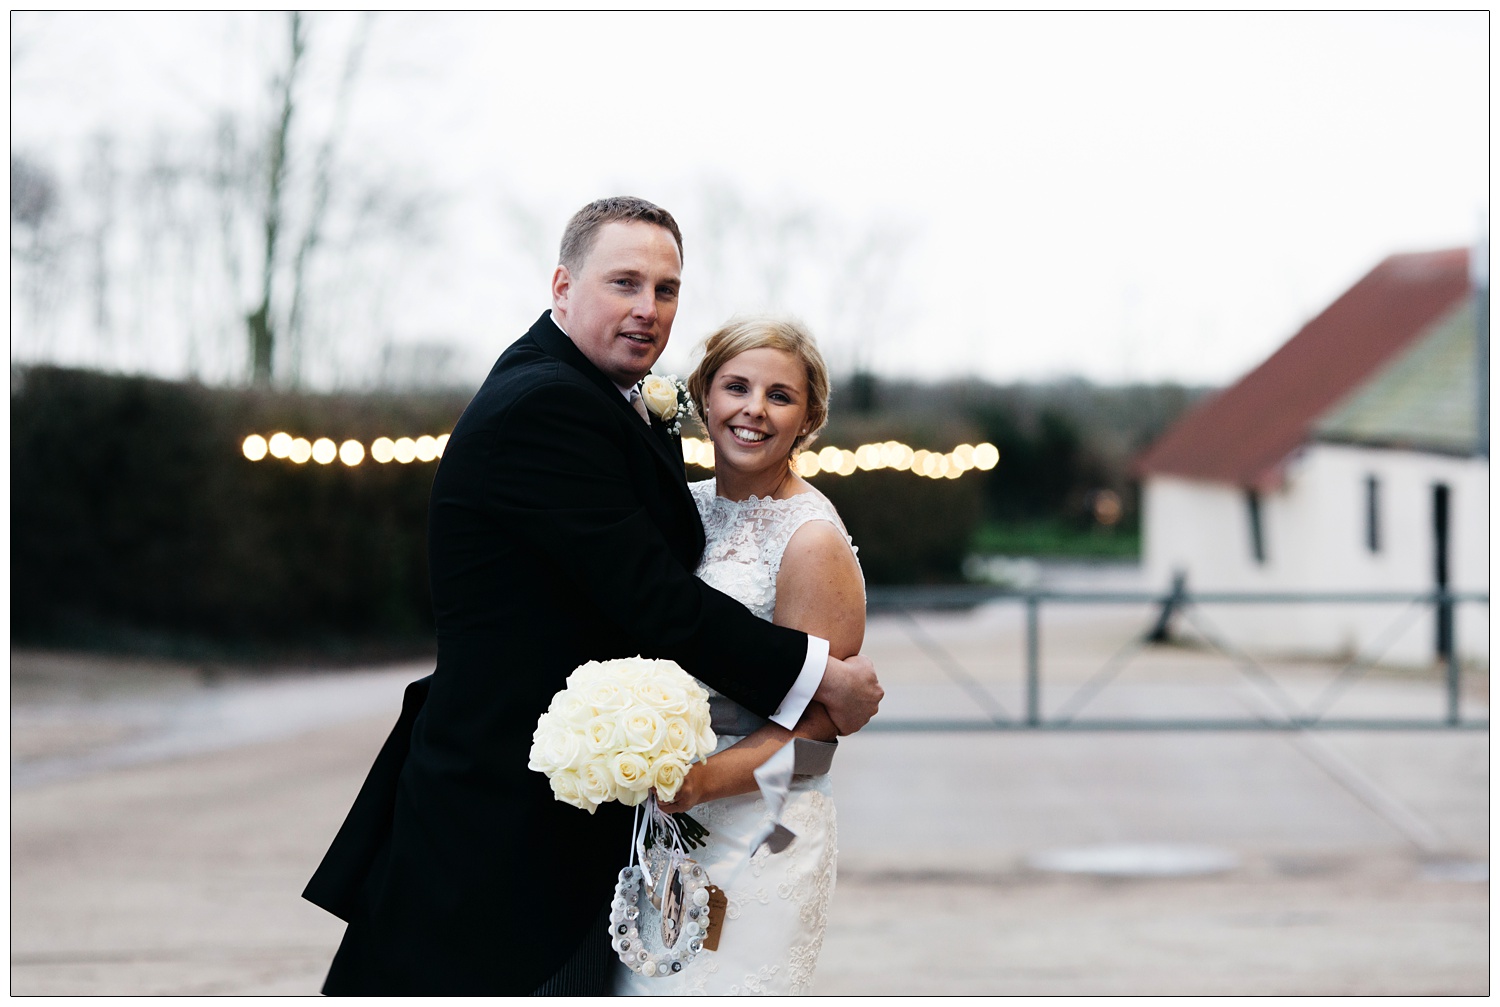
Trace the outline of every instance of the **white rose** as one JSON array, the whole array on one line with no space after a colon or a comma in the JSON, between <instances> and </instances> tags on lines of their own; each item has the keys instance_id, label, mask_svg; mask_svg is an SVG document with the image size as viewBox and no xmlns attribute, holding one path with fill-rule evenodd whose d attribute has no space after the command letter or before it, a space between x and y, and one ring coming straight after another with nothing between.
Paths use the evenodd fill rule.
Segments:
<instances>
[{"instance_id":1,"label":"white rose","mask_svg":"<svg viewBox=\"0 0 1500 1007\"><path fill-rule=\"evenodd\" d=\"M651 788L652 782L651 766L645 757L636 752L620 752L611 759L609 765L615 783L621 791L638 792L643 793Z\"/></svg>"},{"instance_id":2,"label":"white rose","mask_svg":"<svg viewBox=\"0 0 1500 1007\"><path fill-rule=\"evenodd\" d=\"M652 795L649 787L640 791L624 790L618 791L615 799L626 807L634 807L645 802Z\"/></svg>"},{"instance_id":3,"label":"white rose","mask_svg":"<svg viewBox=\"0 0 1500 1007\"><path fill-rule=\"evenodd\" d=\"M592 661L584 664L575 669L567 678L567 684L570 689L580 690L605 675L606 670L602 662Z\"/></svg>"},{"instance_id":4,"label":"white rose","mask_svg":"<svg viewBox=\"0 0 1500 1007\"><path fill-rule=\"evenodd\" d=\"M597 755L608 755L626 748L626 737L618 713L605 713L593 717L584 726L582 732L582 741L588 752Z\"/></svg>"},{"instance_id":5,"label":"white rose","mask_svg":"<svg viewBox=\"0 0 1500 1007\"><path fill-rule=\"evenodd\" d=\"M655 763L653 784L660 801L669 802L674 799L688 770L688 766L680 759L673 755L667 754L660 757Z\"/></svg>"},{"instance_id":6,"label":"white rose","mask_svg":"<svg viewBox=\"0 0 1500 1007\"><path fill-rule=\"evenodd\" d=\"M632 690L637 700L651 707L664 717L685 716L688 711L690 700L688 694L681 684L670 677L658 674L636 684Z\"/></svg>"},{"instance_id":7,"label":"white rose","mask_svg":"<svg viewBox=\"0 0 1500 1007\"><path fill-rule=\"evenodd\" d=\"M658 674L667 676L683 688L691 693L695 690L701 691L701 684L683 669L676 662L668 660L657 660L655 664L655 669Z\"/></svg>"},{"instance_id":8,"label":"white rose","mask_svg":"<svg viewBox=\"0 0 1500 1007\"><path fill-rule=\"evenodd\" d=\"M553 715L544 715L534 735L528 768L550 774L558 770L577 769L588 753L582 736L578 731L557 722Z\"/></svg>"},{"instance_id":9,"label":"white rose","mask_svg":"<svg viewBox=\"0 0 1500 1007\"><path fill-rule=\"evenodd\" d=\"M642 383L641 395L649 411L664 422L670 422L678 413L678 403L677 390L674 383L666 378L655 375L648 375Z\"/></svg>"},{"instance_id":10,"label":"white rose","mask_svg":"<svg viewBox=\"0 0 1500 1007\"><path fill-rule=\"evenodd\" d=\"M607 714L617 712L626 708L633 702L633 693L616 682L608 679L601 679L587 685L582 692L583 700L597 714Z\"/></svg>"},{"instance_id":11,"label":"white rose","mask_svg":"<svg viewBox=\"0 0 1500 1007\"><path fill-rule=\"evenodd\" d=\"M583 796L578 774L571 771L555 773L550 779L551 788L557 799L569 804L587 811L591 814L595 812L597 805Z\"/></svg>"},{"instance_id":12,"label":"white rose","mask_svg":"<svg viewBox=\"0 0 1500 1007\"><path fill-rule=\"evenodd\" d=\"M637 656L633 658L616 660L611 663L609 679L625 689L631 689L638 683L646 679L650 672L650 663Z\"/></svg>"},{"instance_id":13,"label":"white rose","mask_svg":"<svg viewBox=\"0 0 1500 1007\"><path fill-rule=\"evenodd\" d=\"M595 804L601 804L616 798L616 789L612 775L604 759L597 757L583 764L577 772L580 793L583 798Z\"/></svg>"},{"instance_id":14,"label":"white rose","mask_svg":"<svg viewBox=\"0 0 1500 1007\"><path fill-rule=\"evenodd\" d=\"M713 752L718 743L718 739L713 731L709 720L705 717L700 723L697 739L699 756L705 757Z\"/></svg>"},{"instance_id":15,"label":"white rose","mask_svg":"<svg viewBox=\"0 0 1500 1007\"><path fill-rule=\"evenodd\" d=\"M625 737L625 743L629 750L637 752L649 758L659 753L665 741L665 722L655 711L645 707L635 706L624 712L620 721Z\"/></svg>"},{"instance_id":16,"label":"white rose","mask_svg":"<svg viewBox=\"0 0 1500 1007\"><path fill-rule=\"evenodd\" d=\"M593 710L584 700L583 696L576 690L570 689L556 693L547 713L560 725L565 725L578 732L594 714Z\"/></svg>"},{"instance_id":17,"label":"white rose","mask_svg":"<svg viewBox=\"0 0 1500 1007\"><path fill-rule=\"evenodd\" d=\"M665 749L689 761L696 755L698 736L683 717L667 717L665 721L666 742Z\"/></svg>"}]
</instances>

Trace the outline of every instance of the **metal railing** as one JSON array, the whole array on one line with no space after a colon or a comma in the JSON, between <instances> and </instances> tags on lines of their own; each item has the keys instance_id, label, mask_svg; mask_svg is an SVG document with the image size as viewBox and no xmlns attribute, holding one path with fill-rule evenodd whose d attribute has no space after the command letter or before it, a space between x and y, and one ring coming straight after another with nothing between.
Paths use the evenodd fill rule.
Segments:
<instances>
[{"instance_id":1,"label":"metal railing","mask_svg":"<svg viewBox=\"0 0 1500 1007\"><path fill-rule=\"evenodd\" d=\"M1487 592L1188 592L1180 582L1169 592L1017 590L986 586L872 587L868 589L868 611L904 615L913 640L984 713L986 719L880 717L867 728L880 731L1131 731L1174 730L1298 731L1312 729L1402 730L1488 730L1489 720L1463 717L1461 687L1463 671L1456 644L1448 646L1441 683L1447 701L1444 715L1438 718L1365 717L1330 717L1326 715L1337 697L1375 665L1419 615L1429 610L1450 625L1458 604L1489 604ZM1365 655L1347 660L1312 704L1299 709L1259 661L1206 626L1199 605L1405 604L1405 621L1396 621ZM1144 649L1170 640L1170 624L1180 618L1192 623L1200 638L1230 661L1257 689L1261 713L1249 718L1077 718L1077 714ZM1044 716L1040 622L1043 605L1146 605L1158 609L1151 627L1128 640L1050 716ZM1010 717L994 694L919 623L914 612L965 609L998 602L1024 607L1024 714Z\"/></svg>"}]
</instances>

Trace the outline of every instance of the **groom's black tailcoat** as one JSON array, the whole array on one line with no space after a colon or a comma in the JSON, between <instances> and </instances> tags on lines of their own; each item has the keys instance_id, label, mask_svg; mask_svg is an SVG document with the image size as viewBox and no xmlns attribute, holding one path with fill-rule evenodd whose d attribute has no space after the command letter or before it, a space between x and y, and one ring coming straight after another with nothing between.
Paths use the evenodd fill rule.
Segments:
<instances>
[{"instance_id":1,"label":"groom's black tailcoat","mask_svg":"<svg viewBox=\"0 0 1500 1007\"><path fill-rule=\"evenodd\" d=\"M588 661L633 656L669 658L756 713L771 715L797 677L806 654L806 636L763 621L692 576L703 547L703 531L686 485L680 446L656 421L649 428L609 381L545 315L503 354L456 425L435 476L429 514L430 573L438 639L437 671L409 688L401 717L304 896L350 923L323 992L383 994L523 994L538 989L591 934L628 857L631 811L611 802L592 815L554 799L544 776L526 768L535 722L574 668Z\"/></svg>"}]
</instances>

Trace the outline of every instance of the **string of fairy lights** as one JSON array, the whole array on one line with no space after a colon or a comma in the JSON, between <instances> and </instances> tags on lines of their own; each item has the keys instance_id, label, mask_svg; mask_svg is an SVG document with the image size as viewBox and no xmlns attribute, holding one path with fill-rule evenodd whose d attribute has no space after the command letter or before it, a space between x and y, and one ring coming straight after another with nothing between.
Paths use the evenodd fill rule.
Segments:
<instances>
[{"instance_id":1,"label":"string of fairy lights","mask_svg":"<svg viewBox=\"0 0 1500 1007\"><path fill-rule=\"evenodd\" d=\"M931 479L956 479L970 471L988 472L999 463L999 451L993 444L961 444L946 453L913 448L895 440L861 445L853 450L832 446L798 452L794 460L795 471L806 479L821 474L846 476L858 471L890 470L903 471ZM429 463L440 459L450 435L388 438L381 436L366 444L353 438L339 442L327 437L309 439L278 431L268 436L253 433L242 441L242 453L249 461L281 460L296 465L313 464L327 466L338 462L351 469L369 460L379 465ZM684 436L682 446L685 463L706 469L714 468L713 442Z\"/></svg>"}]
</instances>

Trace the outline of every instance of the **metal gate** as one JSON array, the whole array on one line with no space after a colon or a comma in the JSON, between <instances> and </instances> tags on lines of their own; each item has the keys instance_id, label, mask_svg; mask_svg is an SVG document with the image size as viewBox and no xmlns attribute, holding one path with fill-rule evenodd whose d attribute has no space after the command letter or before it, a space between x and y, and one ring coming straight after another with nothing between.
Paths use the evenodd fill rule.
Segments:
<instances>
[{"instance_id":1,"label":"metal gate","mask_svg":"<svg viewBox=\"0 0 1500 1007\"><path fill-rule=\"evenodd\" d=\"M1488 717L1465 717L1461 690L1463 671L1457 646L1447 646L1433 683L1445 697L1445 713L1438 717L1331 717L1327 713L1342 694L1376 665L1418 614L1430 610L1440 626L1451 626L1457 605L1488 605L1488 593L1439 591L1430 593L1306 593L1188 592L1179 581L1170 593L1036 590L1023 592L983 586L893 588L873 587L868 590L868 611L903 616L911 639L983 713L985 719L877 717L866 729L880 731L1298 731L1312 729L1387 730L1488 730ZM1227 641L1202 615L1202 605L1405 605L1400 615L1368 654L1344 660L1320 694L1309 703L1296 703L1266 668L1266 663ZM1253 686L1261 709L1251 718L1185 717L1079 718L1088 705L1138 657L1169 640L1173 621L1185 621ZM1040 627L1043 606L1085 605L1149 605L1158 612L1149 625L1124 643L1050 714L1043 713L1044 665ZM1019 605L1023 610L1023 708L1018 715L1009 714L994 693L921 625L916 613L971 608L984 604Z\"/></svg>"}]
</instances>

